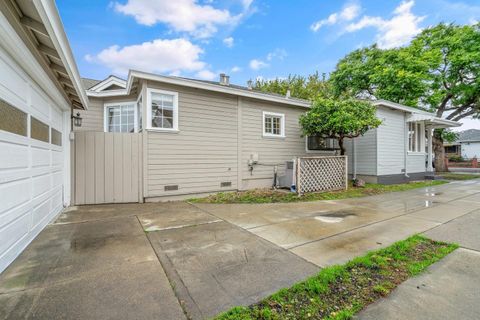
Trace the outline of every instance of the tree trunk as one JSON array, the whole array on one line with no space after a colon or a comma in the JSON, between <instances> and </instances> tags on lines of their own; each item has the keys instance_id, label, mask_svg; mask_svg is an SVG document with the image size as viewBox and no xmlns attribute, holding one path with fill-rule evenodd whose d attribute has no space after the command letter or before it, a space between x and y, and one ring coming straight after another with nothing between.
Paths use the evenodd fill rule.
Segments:
<instances>
[{"instance_id":1,"label":"tree trunk","mask_svg":"<svg viewBox=\"0 0 480 320\"><path fill-rule=\"evenodd\" d=\"M445 164L445 155L442 136L442 130L436 129L435 128L432 141L433 145L433 149L435 157L434 162L435 171L438 172L444 172L448 171L448 169Z\"/></svg>"},{"instance_id":2,"label":"tree trunk","mask_svg":"<svg viewBox=\"0 0 480 320\"><path fill-rule=\"evenodd\" d=\"M341 155L345 155L344 139L343 136L342 138L338 138L339 145L341 153Z\"/></svg>"}]
</instances>

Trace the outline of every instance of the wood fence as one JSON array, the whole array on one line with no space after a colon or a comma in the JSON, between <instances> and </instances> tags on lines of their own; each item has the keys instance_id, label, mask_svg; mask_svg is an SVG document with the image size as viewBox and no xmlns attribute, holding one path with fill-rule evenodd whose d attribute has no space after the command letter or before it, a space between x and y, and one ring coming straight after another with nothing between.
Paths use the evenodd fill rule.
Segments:
<instances>
[{"instance_id":1,"label":"wood fence","mask_svg":"<svg viewBox=\"0 0 480 320\"><path fill-rule=\"evenodd\" d=\"M137 133L115 133L93 132L75 132L72 147L72 195L73 203L77 205L90 204L117 203L142 202L142 135Z\"/></svg>"}]
</instances>

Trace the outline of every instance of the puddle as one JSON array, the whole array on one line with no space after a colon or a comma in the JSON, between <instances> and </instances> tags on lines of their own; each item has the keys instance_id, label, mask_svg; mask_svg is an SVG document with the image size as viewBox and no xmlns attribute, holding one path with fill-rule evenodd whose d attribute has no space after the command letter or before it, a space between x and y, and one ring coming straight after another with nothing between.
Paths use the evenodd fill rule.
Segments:
<instances>
[{"instance_id":1,"label":"puddle","mask_svg":"<svg viewBox=\"0 0 480 320\"><path fill-rule=\"evenodd\" d=\"M97 249L102 247L105 246L107 241L109 237L96 238L86 237L88 238L78 239L73 239L70 244L70 248L75 251L83 251L93 249Z\"/></svg>"},{"instance_id":2,"label":"puddle","mask_svg":"<svg viewBox=\"0 0 480 320\"><path fill-rule=\"evenodd\" d=\"M346 211L336 211L338 212L333 212L325 214L315 216L315 219L326 223L337 223L341 222L347 217L352 216L356 216L356 214Z\"/></svg>"},{"instance_id":3,"label":"puddle","mask_svg":"<svg viewBox=\"0 0 480 320\"><path fill-rule=\"evenodd\" d=\"M439 196L443 194L443 192L427 192L423 195L431 197Z\"/></svg>"}]
</instances>

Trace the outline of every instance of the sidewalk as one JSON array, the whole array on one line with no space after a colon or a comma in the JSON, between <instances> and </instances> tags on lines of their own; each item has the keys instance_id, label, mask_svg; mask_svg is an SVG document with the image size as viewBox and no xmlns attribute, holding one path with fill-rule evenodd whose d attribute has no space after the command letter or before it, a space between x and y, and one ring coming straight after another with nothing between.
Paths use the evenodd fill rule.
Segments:
<instances>
[{"instance_id":1,"label":"sidewalk","mask_svg":"<svg viewBox=\"0 0 480 320\"><path fill-rule=\"evenodd\" d=\"M427 237L437 240L458 243L461 247L442 260L431 266L426 273L408 280L402 284L386 298L371 305L358 315L357 319L391 319L396 320L419 319L460 319L467 320L479 319L480 309L480 209L458 218L426 232Z\"/></svg>"}]
</instances>

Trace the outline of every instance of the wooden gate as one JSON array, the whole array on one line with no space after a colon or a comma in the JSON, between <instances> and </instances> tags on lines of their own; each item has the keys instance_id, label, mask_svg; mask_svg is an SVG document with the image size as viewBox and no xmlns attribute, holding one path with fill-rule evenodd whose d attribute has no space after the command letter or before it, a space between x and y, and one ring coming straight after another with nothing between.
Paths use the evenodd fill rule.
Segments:
<instances>
[{"instance_id":1,"label":"wooden gate","mask_svg":"<svg viewBox=\"0 0 480 320\"><path fill-rule=\"evenodd\" d=\"M75 132L72 147L72 198L75 205L88 204L142 202L142 136L138 133L115 133L93 132Z\"/></svg>"}]
</instances>

